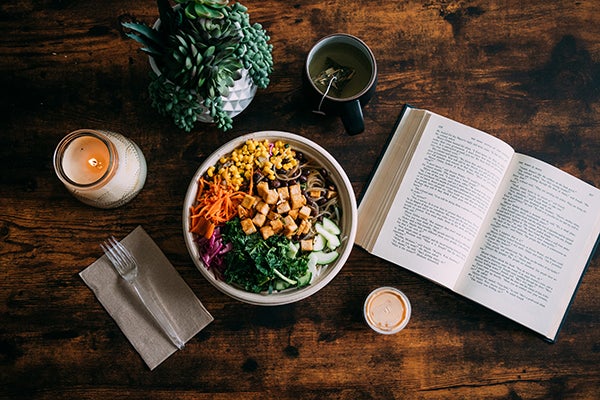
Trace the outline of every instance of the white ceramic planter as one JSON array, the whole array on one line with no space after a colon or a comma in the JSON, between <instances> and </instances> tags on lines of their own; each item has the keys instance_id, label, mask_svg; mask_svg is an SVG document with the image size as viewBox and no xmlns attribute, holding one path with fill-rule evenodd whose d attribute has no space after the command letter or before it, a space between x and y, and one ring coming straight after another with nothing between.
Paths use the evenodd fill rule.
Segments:
<instances>
[{"instance_id":1,"label":"white ceramic planter","mask_svg":"<svg viewBox=\"0 0 600 400\"><path fill-rule=\"evenodd\" d=\"M236 80L233 87L230 88L230 92L228 96L222 96L223 108L226 113L232 118L236 116L244 110L251 102L256 94L257 88L249 75L248 70L242 68L240 79ZM202 112L197 114L197 120L202 122L209 123L213 122L213 118L211 117L208 109L203 104L204 99L200 96L198 96L198 103ZM161 72L153 58L149 56L150 65L154 73L160 76Z\"/></svg>"},{"instance_id":2,"label":"white ceramic planter","mask_svg":"<svg viewBox=\"0 0 600 400\"><path fill-rule=\"evenodd\" d=\"M222 96L223 109L227 113L229 117L233 118L242 112L252 101L257 91L257 87L252 80L247 69L242 69L240 79L236 80L231 88L228 96ZM208 109L203 105L204 99L198 95L198 103L202 111L196 115L198 121L209 123L214 122ZM156 60L152 57L149 57L149 62L152 70L159 77L162 73L156 64ZM158 30L161 22L159 18L151 28ZM174 7L180 7L180 4Z\"/></svg>"}]
</instances>

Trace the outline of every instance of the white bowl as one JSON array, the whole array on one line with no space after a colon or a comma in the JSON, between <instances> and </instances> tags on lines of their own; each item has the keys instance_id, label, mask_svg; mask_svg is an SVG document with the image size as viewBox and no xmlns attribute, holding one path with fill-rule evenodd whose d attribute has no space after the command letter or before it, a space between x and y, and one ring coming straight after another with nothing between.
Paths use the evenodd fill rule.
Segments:
<instances>
[{"instance_id":1,"label":"white bowl","mask_svg":"<svg viewBox=\"0 0 600 400\"><path fill-rule=\"evenodd\" d=\"M356 201L352 186L346 174L340 165L327 151L317 144L299 135L278 131L261 131L239 137L223 145L203 162L191 180L185 198L183 209L183 228L185 241L190 255L197 268L212 285L222 292L237 300L251 304L272 306L292 303L308 297L325 287L340 271L350 254L354 243L357 226L357 212ZM207 269L201 259L194 235L190 231L190 207L194 204L198 188L197 182L210 166L215 165L221 157L230 153L250 139L261 140L267 139L272 142L280 140L290 144L293 149L301 152L307 157L319 163L326 169L338 192L342 214L340 223L342 243L338 249L339 257L325 268L321 274L309 285L299 289L293 288L271 293L251 293L215 278L213 272Z\"/></svg>"}]
</instances>

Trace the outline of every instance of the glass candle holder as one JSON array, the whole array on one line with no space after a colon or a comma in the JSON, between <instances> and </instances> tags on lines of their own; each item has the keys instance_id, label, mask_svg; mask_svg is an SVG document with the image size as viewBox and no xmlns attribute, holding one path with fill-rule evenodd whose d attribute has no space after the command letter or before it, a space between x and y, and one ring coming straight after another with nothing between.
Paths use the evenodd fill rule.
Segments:
<instances>
[{"instance_id":1,"label":"glass candle holder","mask_svg":"<svg viewBox=\"0 0 600 400\"><path fill-rule=\"evenodd\" d=\"M95 207L108 209L118 207L128 202L136 196L143 187L146 179L147 167L143 153L134 142L118 133L107 131L82 129L70 133L61 140L54 153L54 167L56 174L70 192L78 199L84 203Z\"/></svg>"}]
</instances>

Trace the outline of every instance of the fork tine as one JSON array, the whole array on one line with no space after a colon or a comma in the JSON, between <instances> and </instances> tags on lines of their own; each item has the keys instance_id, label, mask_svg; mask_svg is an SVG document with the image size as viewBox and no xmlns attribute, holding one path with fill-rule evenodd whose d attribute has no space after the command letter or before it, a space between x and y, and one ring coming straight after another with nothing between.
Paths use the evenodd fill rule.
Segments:
<instances>
[{"instance_id":1,"label":"fork tine","mask_svg":"<svg viewBox=\"0 0 600 400\"><path fill-rule=\"evenodd\" d=\"M110 262L114 265L119 264L119 260L114 256L111 246L106 242L99 244L103 251L106 255Z\"/></svg>"},{"instance_id":2,"label":"fork tine","mask_svg":"<svg viewBox=\"0 0 600 400\"><path fill-rule=\"evenodd\" d=\"M133 266L137 265L135 259L131 253L123 244L119 242L113 237L112 236L112 241L114 245L113 248L114 248L116 252L118 252L121 257L125 262Z\"/></svg>"},{"instance_id":3,"label":"fork tine","mask_svg":"<svg viewBox=\"0 0 600 400\"><path fill-rule=\"evenodd\" d=\"M129 250L112 235L105 243L105 245L108 249L109 253L112 257L114 261L113 264L121 276L125 279L129 281L136 278L138 274L137 262Z\"/></svg>"},{"instance_id":4,"label":"fork tine","mask_svg":"<svg viewBox=\"0 0 600 400\"><path fill-rule=\"evenodd\" d=\"M100 245L109 260L113 265L117 271L121 276L125 275L130 267L127 266L127 262L120 254L116 249L114 244L117 240L112 237Z\"/></svg>"}]
</instances>

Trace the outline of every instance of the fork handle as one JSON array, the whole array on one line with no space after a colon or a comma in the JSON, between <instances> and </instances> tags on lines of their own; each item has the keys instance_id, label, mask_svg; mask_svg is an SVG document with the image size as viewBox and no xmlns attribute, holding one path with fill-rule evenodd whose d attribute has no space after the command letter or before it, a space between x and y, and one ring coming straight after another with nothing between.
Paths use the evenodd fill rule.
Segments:
<instances>
[{"instance_id":1,"label":"fork handle","mask_svg":"<svg viewBox=\"0 0 600 400\"><path fill-rule=\"evenodd\" d=\"M181 350L185 345L184 341L178 335L173 326L158 303L156 297L152 291L148 290L138 283L136 279L135 279L130 282L136 293L147 309L165 333L176 347Z\"/></svg>"}]
</instances>

